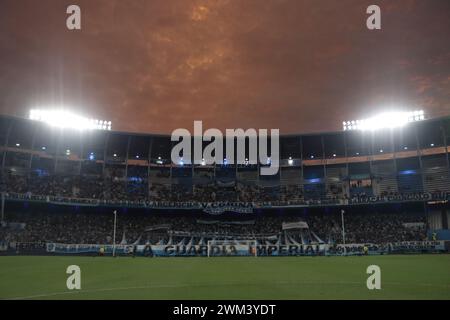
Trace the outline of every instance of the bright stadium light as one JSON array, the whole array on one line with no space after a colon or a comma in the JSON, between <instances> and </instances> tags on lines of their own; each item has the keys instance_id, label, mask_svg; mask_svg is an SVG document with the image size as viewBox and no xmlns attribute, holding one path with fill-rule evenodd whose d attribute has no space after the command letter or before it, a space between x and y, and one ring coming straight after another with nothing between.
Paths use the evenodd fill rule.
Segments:
<instances>
[{"instance_id":1,"label":"bright stadium light","mask_svg":"<svg viewBox=\"0 0 450 320\"><path fill-rule=\"evenodd\" d=\"M421 121L425 119L424 112L425 111L421 110L416 111L406 112L390 112L382 113L378 115L371 118L360 120L343 121L343 130L346 131L352 130L373 131L383 129L395 128L402 127L411 122Z\"/></svg>"},{"instance_id":2,"label":"bright stadium light","mask_svg":"<svg viewBox=\"0 0 450 320\"><path fill-rule=\"evenodd\" d=\"M288 160L288 163L291 167L293 164L293 160L291 156L290 156Z\"/></svg>"},{"instance_id":3,"label":"bright stadium light","mask_svg":"<svg viewBox=\"0 0 450 320\"><path fill-rule=\"evenodd\" d=\"M69 111L61 109L50 110L32 109L29 113L29 119L43 122L55 127L64 128L68 128L80 130L87 130L91 129L104 130L111 130L112 126L111 121L92 119L86 118L75 114Z\"/></svg>"}]
</instances>

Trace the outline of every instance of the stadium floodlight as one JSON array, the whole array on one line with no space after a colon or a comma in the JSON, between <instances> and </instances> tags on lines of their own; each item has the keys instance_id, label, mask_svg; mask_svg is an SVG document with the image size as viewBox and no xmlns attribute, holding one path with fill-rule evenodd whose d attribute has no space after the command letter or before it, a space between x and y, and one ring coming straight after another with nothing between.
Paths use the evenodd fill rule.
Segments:
<instances>
[{"instance_id":1,"label":"stadium floodlight","mask_svg":"<svg viewBox=\"0 0 450 320\"><path fill-rule=\"evenodd\" d=\"M424 110L418 110L416 111L404 112L400 111L396 112L390 112L382 113L378 115L371 118L361 120L343 121L343 131L353 130L372 131L383 129L395 128L402 127L411 122L421 121L425 119Z\"/></svg>"},{"instance_id":2,"label":"stadium floodlight","mask_svg":"<svg viewBox=\"0 0 450 320\"><path fill-rule=\"evenodd\" d=\"M29 113L29 119L43 122L55 127L64 128L69 128L79 130L88 130L92 129L101 130L111 130L112 126L112 122L110 121L101 120L86 118L63 109L46 110L36 109L31 109Z\"/></svg>"}]
</instances>

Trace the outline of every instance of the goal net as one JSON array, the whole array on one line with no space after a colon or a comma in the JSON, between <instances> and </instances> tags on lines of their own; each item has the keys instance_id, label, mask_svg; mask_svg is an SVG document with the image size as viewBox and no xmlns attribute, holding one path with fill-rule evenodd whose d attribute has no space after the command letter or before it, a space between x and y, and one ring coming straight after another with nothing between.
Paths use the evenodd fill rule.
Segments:
<instances>
[{"instance_id":1,"label":"goal net","mask_svg":"<svg viewBox=\"0 0 450 320\"><path fill-rule=\"evenodd\" d=\"M209 240L207 243L207 257L218 256L257 256L257 240Z\"/></svg>"}]
</instances>

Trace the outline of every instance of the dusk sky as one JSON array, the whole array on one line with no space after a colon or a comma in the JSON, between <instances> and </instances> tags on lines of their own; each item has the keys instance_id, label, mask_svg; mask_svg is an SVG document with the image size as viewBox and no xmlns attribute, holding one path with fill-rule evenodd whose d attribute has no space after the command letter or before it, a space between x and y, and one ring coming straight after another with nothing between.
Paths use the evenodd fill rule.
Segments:
<instances>
[{"instance_id":1,"label":"dusk sky","mask_svg":"<svg viewBox=\"0 0 450 320\"><path fill-rule=\"evenodd\" d=\"M111 120L115 130L138 132L169 133L178 127L192 130L193 120L202 120L205 128L280 128L280 134L341 130L343 120L362 118L391 108L412 110L424 109L428 117L450 115L450 0L406 0L390 1L368 0L205 0L201 1L181 0L86 0L0 0L0 113L27 117L30 107L65 106L73 111L90 117ZM381 30L368 30L366 26L366 7L375 3L381 7ZM66 7L74 3L81 7L81 30L66 29Z\"/></svg>"}]
</instances>

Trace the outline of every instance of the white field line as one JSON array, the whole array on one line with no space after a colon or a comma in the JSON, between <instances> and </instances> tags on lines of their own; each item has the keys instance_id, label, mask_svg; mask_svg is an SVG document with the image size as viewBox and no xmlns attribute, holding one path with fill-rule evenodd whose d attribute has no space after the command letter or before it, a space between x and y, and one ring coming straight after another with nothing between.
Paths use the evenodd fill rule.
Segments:
<instances>
[{"instance_id":1,"label":"white field line","mask_svg":"<svg viewBox=\"0 0 450 320\"><path fill-rule=\"evenodd\" d=\"M8 298L2 300L20 300L42 298L56 296L60 295L77 294L100 292L135 290L163 288L174 288L197 287L220 286L226 286L238 284L241 285L266 285L262 282L254 283L243 283L240 281L234 281L236 282L200 284L187 284L157 285L137 286L93 289L87 290L76 290L59 292L40 294L28 296ZM337 285L361 285L365 287L365 282L338 281L332 282L302 281L303 282L281 281L273 282L270 284L279 285ZM450 284L437 285L428 283L410 284L395 282L384 282L383 285L406 286L418 286L435 287L450 288Z\"/></svg>"}]
</instances>

